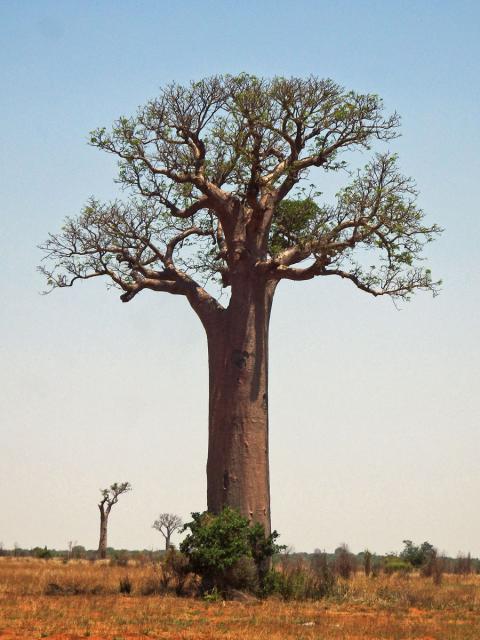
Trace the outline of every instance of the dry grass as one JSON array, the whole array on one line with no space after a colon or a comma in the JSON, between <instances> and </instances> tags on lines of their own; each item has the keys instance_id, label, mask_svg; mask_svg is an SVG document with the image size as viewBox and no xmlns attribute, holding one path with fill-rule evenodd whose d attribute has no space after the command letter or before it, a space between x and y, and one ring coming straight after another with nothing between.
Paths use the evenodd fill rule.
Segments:
<instances>
[{"instance_id":1,"label":"dry grass","mask_svg":"<svg viewBox=\"0 0 480 640\"><path fill-rule=\"evenodd\" d=\"M0 636L1 640L50 638L74 640L87 637L98 640L154 638L224 640L276 640L292 638L306 639L399 640L477 640L480 636L480 577L445 576L442 586L435 586L431 580L415 576L406 577L390 576L368 579L359 574L347 582L341 583L335 595L328 599L314 602L283 602L277 599L247 603L233 602L205 602L199 599L141 595L143 585L159 575L153 566L130 564L125 567L110 566L106 563L71 562L65 565L57 561L1 558L0 563ZM128 574L133 588L131 595L120 595L119 582ZM45 595L52 590L51 584L56 584L63 595Z\"/></svg>"}]
</instances>

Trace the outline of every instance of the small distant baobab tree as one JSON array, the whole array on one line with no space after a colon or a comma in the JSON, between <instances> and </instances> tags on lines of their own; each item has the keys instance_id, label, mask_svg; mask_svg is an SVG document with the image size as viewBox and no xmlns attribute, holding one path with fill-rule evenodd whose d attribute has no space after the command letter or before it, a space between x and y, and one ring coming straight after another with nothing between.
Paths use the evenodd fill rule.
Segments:
<instances>
[{"instance_id":1,"label":"small distant baobab tree","mask_svg":"<svg viewBox=\"0 0 480 640\"><path fill-rule=\"evenodd\" d=\"M98 557L102 559L106 558L107 544L108 519L113 505L117 503L120 495L131 490L132 488L129 482L124 482L122 483L114 483L109 488L101 490L101 494L102 498L98 505L100 513L100 532L98 552Z\"/></svg>"},{"instance_id":2,"label":"small distant baobab tree","mask_svg":"<svg viewBox=\"0 0 480 640\"><path fill-rule=\"evenodd\" d=\"M183 86L173 83L131 117L121 117L108 132L104 127L92 132L90 144L115 156L119 162L119 182L133 193L131 200L106 203L91 199L78 217L67 219L59 234L51 234L43 246L47 261L41 269L50 288L71 287L75 282L104 276L121 291L121 300L127 303L146 290L184 297L203 324L207 336L209 368L209 436L207 470L207 503L209 511L218 513L226 506L234 507L250 520L260 522L270 534L269 438L268 433L268 344L270 313L275 292L281 281L300 282L322 277L338 277L370 295L407 299L417 290L436 292L437 284L420 262L424 244L432 239L440 228L425 223L413 181L400 173L396 156L388 151L374 155L362 170L350 169L350 181L330 204L308 188L309 171L316 170L315 180L321 180L325 174L345 169L353 158L345 153L370 149L373 143L390 141L398 135L399 115L384 115L380 97L346 90L330 79L277 77L266 80L242 73L238 76L216 76ZM223 298L215 294L214 283L228 292Z\"/></svg>"},{"instance_id":3,"label":"small distant baobab tree","mask_svg":"<svg viewBox=\"0 0 480 640\"><path fill-rule=\"evenodd\" d=\"M165 539L165 549L168 550L170 546L170 540L173 533L181 527L183 523L180 517L174 514L168 513L161 513L158 518L153 524L153 528L157 530L162 534Z\"/></svg>"}]
</instances>

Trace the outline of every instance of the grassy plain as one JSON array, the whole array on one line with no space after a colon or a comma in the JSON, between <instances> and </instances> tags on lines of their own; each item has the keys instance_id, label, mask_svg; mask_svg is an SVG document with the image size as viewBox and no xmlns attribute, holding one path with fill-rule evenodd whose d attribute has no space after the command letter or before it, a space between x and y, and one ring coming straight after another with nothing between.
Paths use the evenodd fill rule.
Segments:
<instances>
[{"instance_id":1,"label":"grassy plain","mask_svg":"<svg viewBox=\"0 0 480 640\"><path fill-rule=\"evenodd\" d=\"M264 601L232 602L207 602L200 599L175 597L170 595L142 595L146 585L158 577L158 569L148 563L120 567L101 562L72 561L67 564L54 560L0 558L0 639L5 640L48 638L59 640L78 640L85 637L94 640L127 640L151 638L222 640L346 639L351 640L478 640L480 636L480 576L445 576L439 587L429 579L418 576L382 576L367 579L359 573L347 582L341 582L335 595L318 601L298 602L270 598ZM131 594L119 594L119 584L127 575L132 586Z\"/></svg>"}]
</instances>

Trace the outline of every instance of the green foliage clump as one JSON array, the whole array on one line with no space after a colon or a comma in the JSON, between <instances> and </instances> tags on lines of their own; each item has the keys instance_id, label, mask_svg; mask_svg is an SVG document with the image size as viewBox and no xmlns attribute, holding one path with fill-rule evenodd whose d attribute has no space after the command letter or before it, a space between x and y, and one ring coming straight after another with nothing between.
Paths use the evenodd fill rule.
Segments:
<instances>
[{"instance_id":1,"label":"green foliage clump","mask_svg":"<svg viewBox=\"0 0 480 640\"><path fill-rule=\"evenodd\" d=\"M412 567L419 568L427 564L436 553L435 549L431 543L425 541L419 546L413 544L412 540L403 540L404 548L400 554L401 559L411 564Z\"/></svg>"},{"instance_id":2,"label":"green foliage clump","mask_svg":"<svg viewBox=\"0 0 480 640\"><path fill-rule=\"evenodd\" d=\"M44 547L36 547L32 549L32 555L37 558L47 560L52 558L52 553L46 546Z\"/></svg>"},{"instance_id":3,"label":"green foliage clump","mask_svg":"<svg viewBox=\"0 0 480 640\"><path fill-rule=\"evenodd\" d=\"M180 545L181 551L188 557L190 570L202 578L202 591L217 590L224 593L228 588L255 590L261 587L267 573L269 559L282 548L275 542L278 536L276 530L266 537L263 527L258 523L252 524L237 511L228 507L218 514L192 512L192 521L184 525L183 531L190 531Z\"/></svg>"},{"instance_id":4,"label":"green foliage clump","mask_svg":"<svg viewBox=\"0 0 480 640\"><path fill-rule=\"evenodd\" d=\"M284 200L277 205L276 212L272 222L269 247L270 253L274 256L278 255L280 252L293 246L311 239L316 231L318 231L316 223L320 217L321 211L319 205L310 197L303 198Z\"/></svg>"},{"instance_id":5,"label":"green foliage clump","mask_svg":"<svg viewBox=\"0 0 480 640\"><path fill-rule=\"evenodd\" d=\"M394 556L392 557L388 557L385 559L383 567L386 574L390 574L397 573L406 574L410 573L412 569L412 565L408 562L400 558Z\"/></svg>"}]
</instances>

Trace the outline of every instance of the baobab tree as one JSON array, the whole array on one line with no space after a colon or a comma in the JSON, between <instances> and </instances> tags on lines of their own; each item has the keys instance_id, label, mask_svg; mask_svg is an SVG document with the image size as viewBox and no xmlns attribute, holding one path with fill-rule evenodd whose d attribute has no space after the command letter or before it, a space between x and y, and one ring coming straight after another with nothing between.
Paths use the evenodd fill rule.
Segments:
<instances>
[{"instance_id":1,"label":"baobab tree","mask_svg":"<svg viewBox=\"0 0 480 640\"><path fill-rule=\"evenodd\" d=\"M132 488L129 482L124 482L122 483L115 483L106 489L100 490L102 498L98 505L100 513L100 532L98 552L98 557L102 559L106 558L107 544L107 539L108 519L113 505L117 503L120 495L131 490Z\"/></svg>"},{"instance_id":2,"label":"baobab tree","mask_svg":"<svg viewBox=\"0 0 480 640\"><path fill-rule=\"evenodd\" d=\"M182 521L180 517L174 514L168 513L161 513L156 521L155 520L152 526L162 534L165 540L165 549L168 551L172 534L182 526Z\"/></svg>"},{"instance_id":3,"label":"baobab tree","mask_svg":"<svg viewBox=\"0 0 480 640\"><path fill-rule=\"evenodd\" d=\"M51 234L43 246L47 260L42 268L50 288L70 287L78 281L104 276L122 292L120 298L125 304L146 290L183 296L200 319L207 336L209 368L209 435L207 473L207 504L210 512L218 513L228 504L250 519L262 523L270 533L270 502L268 452L268 339L270 314L275 291L281 280L304 281L319 277L339 277L370 295L406 299L417 289L435 292L438 287L420 261L423 246L440 230L426 224L417 203L414 182L399 172L396 156L388 152L374 154L363 169L348 172L352 176L332 204L321 201L320 194L302 188L311 170L318 170L314 177L348 168L348 151L367 150L378 141L390 141L398 135L399 115L384 115L380 97L348 91L331 80L313 77L261 79L244 74L212 77L183 86L173 83L131 117L121 117L109 132L103 127L91 133L91 144L119 158L119 182L131 191L131 199L106 203L91 198L78 217L67 219L60 233ZM228 292L223 298L217 295L214 283Z\"/></svg>"}]
</instances>

